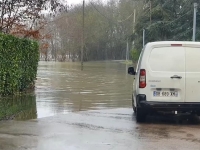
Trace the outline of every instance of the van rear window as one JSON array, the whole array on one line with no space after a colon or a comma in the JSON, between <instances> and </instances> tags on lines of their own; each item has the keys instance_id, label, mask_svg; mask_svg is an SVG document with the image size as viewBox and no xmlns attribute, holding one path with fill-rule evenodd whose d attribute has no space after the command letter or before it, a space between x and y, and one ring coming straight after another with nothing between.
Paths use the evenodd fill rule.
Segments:
<instances>
[{"instance_id":1,"label":"van rear window","mask_svg":"<svg viewBox=\"0 0 200 150\"><path fill-rule=\"evenodd\" d=\"M149 60L149 64L152 71L172 72L184 72L185 70L185 51L184 47L160 47L158 48L153 48L150 55Z\"/></svg>"}]
</instances>

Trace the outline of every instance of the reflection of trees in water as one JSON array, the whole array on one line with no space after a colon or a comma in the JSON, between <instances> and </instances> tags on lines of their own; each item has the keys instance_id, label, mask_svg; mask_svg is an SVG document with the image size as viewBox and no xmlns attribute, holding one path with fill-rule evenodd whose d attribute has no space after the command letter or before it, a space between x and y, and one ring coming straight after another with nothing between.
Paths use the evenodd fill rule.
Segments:
<instances>
[{"instance_id":1,"label":"reflection of trees in water","mask_svg":"<svg viewBox=\"0 0 200 150\"><path fill-rule=\"evenodd\" d=\"M21 120L36 119L37 117L36 101L36 97L37 96L29 94L31 95L26 95L16 96L5 98L0 99L0 120L12 119Z\"/></svg>"}]
</instances>

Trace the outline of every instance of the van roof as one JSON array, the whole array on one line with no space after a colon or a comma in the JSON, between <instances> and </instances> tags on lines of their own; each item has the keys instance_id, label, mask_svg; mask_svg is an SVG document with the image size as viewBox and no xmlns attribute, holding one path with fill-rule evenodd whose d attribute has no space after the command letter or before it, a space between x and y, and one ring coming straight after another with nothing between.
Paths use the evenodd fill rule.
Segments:
<instances>
[{"instance_id":1,"label":"van roof","mask_svg":"<svg viewBox=\"0 0 200 150\"><path fill-rule=\"evenodd\" d=\"M196 46L200 47L200 42L186 41L157 41L155 42L150 42L146 44L147 47L162 46L171 46L173 44L182 44L184 46Z\"/></svg>"}]
</instances>

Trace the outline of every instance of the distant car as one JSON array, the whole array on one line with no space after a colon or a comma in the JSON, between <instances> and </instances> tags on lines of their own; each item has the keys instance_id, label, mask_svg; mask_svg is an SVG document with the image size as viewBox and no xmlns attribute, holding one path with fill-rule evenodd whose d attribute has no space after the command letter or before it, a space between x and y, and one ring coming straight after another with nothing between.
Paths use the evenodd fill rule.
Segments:
<instances>
[{"instance_id":1,"label":"distant car","mask_svg":"<svg viewBox=\"0 0 200 150\"><path fill-rule=\"evenodd\" d=\"M137 122L141 122L145 121L146 115L151 113L160 112L166 112L175 114L188 112L194 114L200 115L200 42L194 42L172 41L166 41L162 42L155 42L149 43L145 46L140 55L137 66L136 70L132 67L128 67L128 74L136 76L133 84L132 105L135 113Z\"/></svg>"}]
</instances>

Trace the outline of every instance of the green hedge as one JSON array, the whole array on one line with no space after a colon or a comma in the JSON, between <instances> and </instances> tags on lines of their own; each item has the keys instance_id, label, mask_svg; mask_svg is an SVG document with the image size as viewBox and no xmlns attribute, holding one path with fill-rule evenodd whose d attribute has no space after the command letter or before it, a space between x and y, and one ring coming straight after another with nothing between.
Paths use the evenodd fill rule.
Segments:
<instances>
[{"instance_id":1,"label":"green hedge","mask_svg":"<svg viewBox=\"0 0 200 150\"><path fill-rule=\"evenodd\" d=\"M34 80L36 79L37 69L39 58L39 47L37 42L26 39L20 39L15 37L11 35L0 34L0 96L11 95L15 93L24 91L32 85L34 84Z\"/></svg>"}]
</instances>

